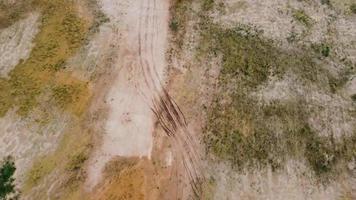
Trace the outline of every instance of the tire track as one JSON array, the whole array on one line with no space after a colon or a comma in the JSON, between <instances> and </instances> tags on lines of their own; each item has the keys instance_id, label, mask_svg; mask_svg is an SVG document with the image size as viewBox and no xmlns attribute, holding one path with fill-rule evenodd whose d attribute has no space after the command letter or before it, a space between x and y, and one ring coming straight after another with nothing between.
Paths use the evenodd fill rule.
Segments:
<instances>
[{"instance_id":1,"label":"tire track","mask_svg":"<svg viewBox=\"0 0 356 200\"><path fill-rule=\"evenodd\" d=\"M194 147L198 144L188 128L186 119L182 111L166 90L157 71L157 67L155 57L155 37L159 35L159 25L156 12L159 12L156 0L143 0L140 10L138 38L138 48L139 62L146 85L151 93L152 94L147 95L143 92L143 96L149 101L151 108L162 128L170 139L176 150L177 158L181 157L183 166L186 174L190 182L191 188L195 199L200 199L202 190L201 183L205 180L202 168L201 157Z\"/></svg>"}]
</instances>

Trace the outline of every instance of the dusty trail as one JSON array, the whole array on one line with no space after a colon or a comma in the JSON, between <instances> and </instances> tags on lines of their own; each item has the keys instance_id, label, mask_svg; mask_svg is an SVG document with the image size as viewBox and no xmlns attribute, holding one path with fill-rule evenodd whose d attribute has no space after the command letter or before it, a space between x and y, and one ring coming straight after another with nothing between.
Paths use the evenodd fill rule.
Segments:
<instances>
[{"instance_id":1,"label":"dusty trail","mask_svg":"<svg viewBox=\"0 0 356 200\"><path fill-rule=\"evenodd\" d=\"M195 197L199 198L201 191L201 182L204 178L200 163L200 156L195 149L197 145L196 141L188 129L186 120L179 107L164 88L161 77L158 71L162 69L157 64L157 59L163 59L155 55L156 45L162 38L159 37L159 31L160 27L157 23L157 15L152 15L151 19L146 17L143 13L140 17L140 26L138 35L139 41L139 50L140 64L149 93L142 92L144 97L149 101L150 106L158 121L170 139L175 148L175 156L177 160L181 160L187 176L190 182ZM146 11L148 13L157 9L157 0L146 1L148 3Z\"/></svg>"},{"instance_id":2,"label":"dusty trail","mask_svg":"<svg viewBox=\"0 0 356 200\"><path fill-rule=\"evenodd\" d=\"M116 156L144 156L150 158L153 140L154 125L157 119L174 146L175 150L175 160L185 168L185 172L192 185L193 192L199 197L200 191L200 182L203 178L200 167L200 157L194 148L196 144L187 127L187 123L177 104L171 98L164 88L166 62L165 55L167 44L169 13L169 0L142 0L134 1L122 0L118 1L112 0L102 0L103 8L107 8L113 22L122 21L118 28L122 37L119 42L120 48L118 52L118 62L116 66L118 73L117 77L106 99L109 112L101 146L95 153L88 170L88 185L90 189L100 181L103 168L108 161ZM112 9L113 4L116 9Z\"/></svg>"}]
</instances>

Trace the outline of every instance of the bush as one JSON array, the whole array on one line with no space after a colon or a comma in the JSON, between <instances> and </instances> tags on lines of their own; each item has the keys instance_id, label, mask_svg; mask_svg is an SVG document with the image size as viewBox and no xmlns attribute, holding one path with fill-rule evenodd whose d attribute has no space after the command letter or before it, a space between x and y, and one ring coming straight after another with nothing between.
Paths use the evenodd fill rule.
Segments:
<instances>
[{"instance_id":1,"label":"bush","mask_svg":"<svg viewBox=\"0 0 356 200\"><path fill-rule=\"evenodd\" d=\"M169 26L171 30L171 31L176 32L178 31L179 26L179 22L174 19L172 19L169 25Z\"/></svg>"},{"instance_id":2,"label":"bush","mask_svg":"<svg viewBox=\"0 0 356 200\"><path fill-rule=\"evenodd\" d=\"M15 164L12 157L9 156L4 159L0 168L0 199L7 199L8 196L13 194L16 192L15 189L14 179L13 176L16 170Z\"/></svg>"}]
</instances>

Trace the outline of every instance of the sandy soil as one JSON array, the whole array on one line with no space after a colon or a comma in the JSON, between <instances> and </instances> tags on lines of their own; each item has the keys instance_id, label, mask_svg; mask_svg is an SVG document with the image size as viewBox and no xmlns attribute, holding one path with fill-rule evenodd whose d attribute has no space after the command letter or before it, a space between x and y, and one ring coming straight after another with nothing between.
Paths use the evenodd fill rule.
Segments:
<instances>
[{"instance_id":1,"label":"sandy soil","mask_svg":"<svg viewBox=\"0 0 356 200\"><path fill-rule=\"evenodd\" d=\"M27 59L29 55L34 44L32 42L35 36L39 32L38 27L40 23L38 21L39 17L39 13L31 13L28 17L17 22L11 26L3 30L0 30L0 77L6 77L9 72L22 60Z\"/></svg>"},{"instance_id":2,"label":"sandy soil","mask_svg":"<svg viewBox=\"0 0 356 200\"><path fill-rule=\"evenodd\" d=\"M224 200L241 199L269 199L278 200L289 199L293 200L316 199L355 199L354 189L352 184L356 180L355 176L347 178L342 177L337 181L325 186L317 186L313 175L304 162L289 160L284 170L278 172L274 172L270 169L262 170L255 170L237 174L229 170L229 167L221 165L215 167L215 174L217 174L217 187L214 194L214 199Z\"/></svg>"},{"instance_id":3,"label":"sandy soil","mask_svg":"<svg viewBox=\"0 0 356 200\"><path fill-rule=\"evenodd\" d=\"M6 116L0 119L0 159L8 155L14 156L16 163L16 168L17 168L15 176L16 180L20 185L25 179L25 174L28 169L36 158L47 154L55 149L58 143L60 137L70 121L69 117L53 110L54 118L44 125L34 121L37 119L36 114L31 115L26 119L20 118L13 109L7 113Z\"/></svg>"}]
</instances>

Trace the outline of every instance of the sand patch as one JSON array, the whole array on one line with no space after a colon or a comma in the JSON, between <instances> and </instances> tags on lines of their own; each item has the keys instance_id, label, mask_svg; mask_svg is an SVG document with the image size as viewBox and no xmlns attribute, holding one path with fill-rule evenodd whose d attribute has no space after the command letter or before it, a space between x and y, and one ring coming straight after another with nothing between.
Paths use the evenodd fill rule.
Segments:
<instances>
[{"instance_id":1,"label":"sand patch","mask_svg":"<svg viewBox=\"0 0 356 200\"><path fill-rule=\"evenodd\" d=\"M0 30L0 77L6 77L11 70L15 68L15 67L20 61L28 58L33 46L33 40L39 30L38 28L40 23L39 24L38 20L40 16L39 13L32 13L26 18L21 20L9 27L3 30Z\"/></svg>"}]
</instances>

